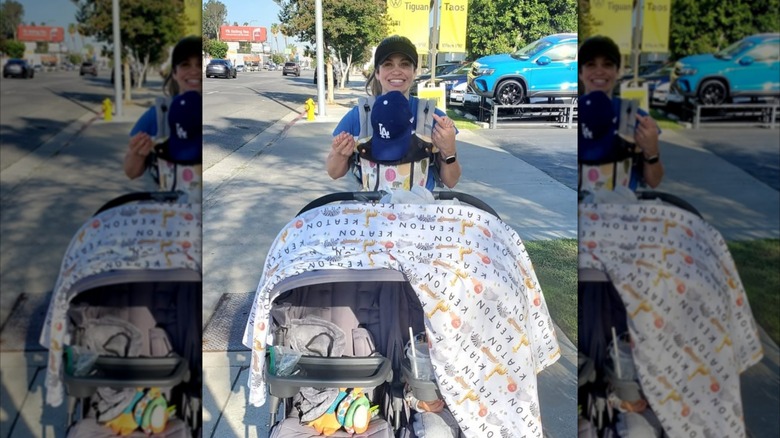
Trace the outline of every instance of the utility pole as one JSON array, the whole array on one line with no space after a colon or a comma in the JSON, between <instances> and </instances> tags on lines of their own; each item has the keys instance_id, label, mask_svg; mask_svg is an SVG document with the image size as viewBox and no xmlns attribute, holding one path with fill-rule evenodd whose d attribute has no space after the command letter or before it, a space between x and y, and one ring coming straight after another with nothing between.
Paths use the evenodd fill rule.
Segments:
<instances>
[{"instance_id":1,"label":"utility pole","mask_svg":"<svg viewBox=\"0 0 780 438\"><path fill-rule=\"evenodd\" d=\"M430 82L431 86L435 84L435 75L437 55L438 53L437 49L439 38L439 0L433 0L433 23L432 34L430 40L431 44L430 53L431 58L430 63L431 77Z\"/></svg>"},{"instance_id":2,"label":"utility pole","mask_svg":"<svg viewBox=\"0 0 780 438\"><path fill-rule=\"evenodd\" d=\"M316 44L317 44L316 54L317 60L317 89L318 115L322 116L326 116L325 93L324 57L324 45L322 7L322 0L316 0L315 7Z\"/></svg>"},{"instance_id":3,"label":"utility pole","mask_svg":"<svg viewBox=\"0 0 780 438\"><path fill-rule=\"evenodd\" d=\"M112 0L112 17L113 31L114 53L114 76L115 100L116 116L120 118L123 114L122 81L121 58L122 47L121 43L119 13L119 0Z\"/></svg>"}]
</instances>

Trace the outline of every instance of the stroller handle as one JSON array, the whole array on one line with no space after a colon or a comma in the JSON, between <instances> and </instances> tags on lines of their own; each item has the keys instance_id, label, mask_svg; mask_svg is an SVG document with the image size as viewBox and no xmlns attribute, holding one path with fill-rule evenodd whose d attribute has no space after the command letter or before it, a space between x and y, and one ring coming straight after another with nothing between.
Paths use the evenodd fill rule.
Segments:
<instances>
[{"instance_id":1,"label":"stroller handle","mask_svg":"<svg viewBox=\"0 0 780 438\"><path fill-rule=\"evenodd\" d=\"M368 192L338 192L322 196L312 201L300 210L296 216L316 208L336 202L350 201L367 202L377 202L388 193L381 191L370 191ZM456 198L460 201L482 210L495 216L500 219L500 217L496 211L482 200L471 195L460 192L448 191L436 191L432 193L435 200L452 200Z\"/></svg>"},{"instance_id":2,"label":"stroller handle","mask_svg":"<svg viewBox=\"0 0 780 438\"><path fill-rule=\"evenodd\" d=\"M123 195L106 202L93 216L97 215L105 211L118 206L132 202L144 201L167 202L174 202L185 193L181 191L161 191L159 192L135 192Z\"/></svg>"}]
</instances>

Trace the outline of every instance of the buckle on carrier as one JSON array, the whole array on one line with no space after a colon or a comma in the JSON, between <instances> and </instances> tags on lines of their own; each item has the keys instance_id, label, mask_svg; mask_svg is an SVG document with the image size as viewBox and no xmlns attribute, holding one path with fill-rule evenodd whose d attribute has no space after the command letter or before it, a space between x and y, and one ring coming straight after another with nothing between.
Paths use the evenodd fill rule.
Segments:
<instances>
[{"instance_id":1,"label":"buckle on carrier","mask_svg":"<svg viewBox=\"0 0 780 438\"><path fill-rule=\"evenodd\" d=\"M379 160L374 157L372 151L372 140L370 139L364 143L357 144L357 152L361 158L383 165L397 165L420 161L431 156L434 151L434 147L431 141L426 140L416 134L411 137L411 143L404 156L397 160Z\"/></svg>"}]
</instances>

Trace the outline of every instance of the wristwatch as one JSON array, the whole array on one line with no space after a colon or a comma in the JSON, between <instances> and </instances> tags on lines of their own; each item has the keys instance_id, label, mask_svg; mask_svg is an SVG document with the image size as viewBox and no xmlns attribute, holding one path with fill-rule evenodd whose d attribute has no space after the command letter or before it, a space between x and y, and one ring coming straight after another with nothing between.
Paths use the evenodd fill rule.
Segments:
<instances>
[{"instance_id":1,"label":"wristwatch","mask_svg":"<svg viewBox=\"0 0 780 438\"><path fill-rule=\"evenodd\" d=\"M454 155L446 156L444 160L447 165L452 164L456 162L457 158L457 154L452 154Z\"/></svg>"},{"instance_id":2,"label":"wristwatch","mask_svg":"<svg viewBox=\"0 0 780 438\"><path fill-rule=\"evenodd\" d=\"M645 157L645 162L648 164L655 164L659 162L660 158L660 154L656 154L649 157Z\"/></svg>"}]
</instances>

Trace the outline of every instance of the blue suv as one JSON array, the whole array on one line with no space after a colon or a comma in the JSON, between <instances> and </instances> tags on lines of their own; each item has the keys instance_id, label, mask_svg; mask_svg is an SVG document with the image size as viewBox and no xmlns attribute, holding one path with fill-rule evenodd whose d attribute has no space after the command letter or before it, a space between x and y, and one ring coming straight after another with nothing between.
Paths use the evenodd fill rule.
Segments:
<instances>
[{"instance_id":1,"label":"blue suv","mask_svg":"<svg viewBox=\"0 0 780 438\"><path fill-rule=\"evenodd\" d=\"M714 54L703 54L684 57L677 62L672 76L670 100L677 94L676 100L696 99L703 104L722 104L737 96L758 97L780 97L780 33L751 35Z\"/></svg>"},{"instance_id":2,"label":"blue suv","mask_svg":"<svg viewBox=\"0 0 780 438\"><path fill-rule=\"evenodd\" d=\"M546 36L511 54L502 54L483 57L474 62L469 77L469 85L481 96L492 98L500 104L507 105L521 104L531 97L576 97L578 88L577 54L578 42L576 33L566 33Z\"/></svg>"}]
</instances>

